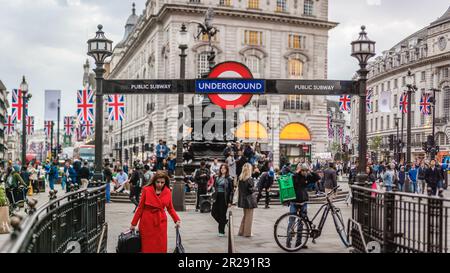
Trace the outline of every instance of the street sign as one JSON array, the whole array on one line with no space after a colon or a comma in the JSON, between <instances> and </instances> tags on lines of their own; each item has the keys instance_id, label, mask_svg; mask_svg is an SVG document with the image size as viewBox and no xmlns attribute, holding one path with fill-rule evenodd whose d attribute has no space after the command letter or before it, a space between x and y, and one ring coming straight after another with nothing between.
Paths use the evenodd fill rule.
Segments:
<instances>
[{"instance_id":1,"label":"street sign","mask_svg":"<svg viewBox=\"0 0 450 273\"><path fill-rule=\"evenodd\" d=\"M252 79L253 77L252 73L246 66L242 64L237 62L229 61L216 65L211 71L208 77L209 79L224 78L237 78ZM246 106L251 100L253 95L251 94L242 94L242 91L241 94L212 94L208 95L211 102L217 105L223 109L234 109Z\"/></svg>"},{"instance_id":2,"label":"street sign","mask_svg":"<svg viewBox=\"0 0 450 273\"><path fill-rule=\"evenodd\" d=\"M265 80L247 79L203 79L196 81L196 94L215 94L219 93L224 94L265 94Z\"/></svg>"},{"instance_id":3,"label":"street sign","mask_svg":"<svg viewBox=\"0 0 450 273\"><path fill-rule=\"evenodd\" d=\"M106 80L104 86L104 95L123 94L129 95L136 94L168 94L172 93L177 94L186 92L185 81L179 80Z\"/></svg>"},{"instance_id":4,"label":"street sign","mask_svg":"<svg viewBox=\"0 0 450 273\"><path fill-rule=\"evenodd\" d=\"M323 80L266 80L266 86L267 94L289 94L296 95L294 94L309 95L326 95L324 96L333 95L358 95L358 88L356 88L357 82L349 81Z\"/></svg>"}]
</instances>

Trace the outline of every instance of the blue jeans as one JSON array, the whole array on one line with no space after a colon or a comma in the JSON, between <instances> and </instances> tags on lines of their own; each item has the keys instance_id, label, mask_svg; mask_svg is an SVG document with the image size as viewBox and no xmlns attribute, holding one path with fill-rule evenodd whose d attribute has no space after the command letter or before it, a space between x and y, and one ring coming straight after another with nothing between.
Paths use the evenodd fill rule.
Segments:
<instances>
[{"instance_id":1,"label":"blue jeans","mask_svg":"<svg viewBox=\"0 0 450 273\"><path fill-rule=\"evenodd\" d=\"M292 236L292 235L290 231L295 223L295 218L290 216L289 220L287 234L287 244L290 249L291 244ZM292 215L296 215L298 210L298 206L294 204L290 204L290 212ZM300 208L300 215L303 216L307 216L307 203ZM303 223L301 222L297 224L297 234L300 234L301 234L303 229ZM296 245L297 244L301 244L301 242L302 236L300 235L300 237L297 235Z\"/></svg>"},{"instance_id":2,"label":"blue jeans","mask_svg":"<svg viewBox=\"0 0 450 273\"><path fill-rule=\"evenodd\" d=\"M386 185L386 191L388 192L392 192L392 185Z\"/></svg>"},{"instance_id":3,"label":"blue jeans","mask_svg":"<svg viewBox=\"0 0 450 273\"><path fill-rule=\"evenodd\" d=\"M55 179L50 178L49 181L49 185L51 190L54 190L54 185L56 181Z\"/></svg>"},{"instance_id":4,"label":"blue jeans","mask_svg":"<svg viewBox=\"0 0 450 273\"><path fill-rule=\"evenodd\" d=\"M411 181L411 187L410 185L411 189L411 192L414 193L419 193L419 191L417 181Z\"/></svg>"},{"instance_id":5,"label":"blue jeans","mask_svg":"<svg viewBox=\"0 0 450 273\"><path fill-rule=\"evenodd\" d=\"M109 203L110 203L110 198L111 200L110 195L110 183L106 183L106 202Z\"/></svg>"},{"instance_id":6,"label":"blue jeans","mask_svg":"<svg viewBox=\"0 0 450 273\"><path fill-rule=\"evenodd\" d=\"M403 192L404 190L404 184L400 183L398 183L398 191Z\"/></svg>"},{"instance_id":7,"label":"blue jeans","mask_svg":"<svg viewBox=\"0 0 450 273\"><path fill-rule=\"evenodd\" d=\"M62 177L61 184L63 190L66 189L66 182L67 178L66 177Z\"/></svg>"}]
</instances>

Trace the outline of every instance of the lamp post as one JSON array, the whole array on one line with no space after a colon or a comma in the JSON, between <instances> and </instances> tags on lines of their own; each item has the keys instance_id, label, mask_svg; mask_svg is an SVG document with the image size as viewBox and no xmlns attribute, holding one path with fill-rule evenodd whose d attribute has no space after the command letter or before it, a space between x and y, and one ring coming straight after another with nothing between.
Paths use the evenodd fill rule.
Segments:
<instances>
[{"instance_id":1,"label":"lamp post","mask_svg":"<svg viewBox=\"0 0 450 273\"><path fill-rule=\"evenodd\" d=\"M417 88L414 83L414 80L413 75L410 69L409 68L406 80L408 91L407 90L408 96L408 103L407 124L407 145L406 164L411 164L411 137L412 123L411 125L412 115L411 111L412 105L412 95L417 89Z\"/></svg>"},{"instance_id":2,"label":"lamp post","mask_svg":"<svg viewBox=\"0 0 450 273\"><path fill-rule=\"evenodd\" d=\"M359 139L359 156L358 175L356 180L358 184L363 185L366 183L367 178L366 171L367 161L366 157L367 153L367 108L366 94L367 84L367 76L369 72L367 68L368 60L376 55L375 52L375 46L376 42L369 40L365 31L365 26L361 26L361 31L357 40L352 42L352 52L351 56L355 57L358 60L360 68L357 72L359 76L358 84L360 101L359 110L359 116L360 124L358 141Z\"/></svg>"},{"instance_id":3,"label":"lamp post","mask_svg":"<svg viewBox=\"0 0 450 273\"><path fill-rule=\"evenodd\" d=\"M400 162L400 148L399 131L399 120L402 118L396 117L395 120L395 125L397 130L396 147L395 145L396 154L396 158L397 162Z\"/></svg>"},{"instance_id":4,"label":"lamp post","mask_svg":"<svg viewBox=\"0 0 450 273\"><path fill-rule=\"evenodd\" d=\"M106 38L104 34L102 25L98 25L98 30L95 37L92 39L88 40L88 55L94 58L96 66L94 70L96 77L96 100L95 123L95 164L94 181L102 180L103 148L103 83L105 70L104 67L105 60L112 55L112 41Z\"/></svg>"},{"instance_id":5,"label":"lamp post","mask_svg":"<svg viewBox=\"0 0 450 273\"><path fill-rule=\"evenodd\" d=\"M440 92L440 90L434 88L430 90L433 91L433 97L431 101L433 107L432 122L432 135L434 139L435 137L435 128L436 116L435 118L436 112L436 92ZM431 160L434 160L436 156L436 141L434 141L434 146L431 151Z\"/></svg>"},{"instance_id":6,"label":"lamp post","mask_svg":"<svg viewBox=\"0 0 450 273\"><path fill-rule=\"evenodd\" d=\"M174 207L176 211L186 211L185 199L184 182L183 157L183 123L179 124L178 123L177 144L176 167L175 172L175 182L173 190L173 201ZM181 50L180 59L180 79L185 79L186 69L186 58L187 56L186 51L188 48L189 41L189 37L188 33L186 29L186 25L183 23L177 37L177 41L179 45L179 49ZM184 94L178 94L178 111L179 115L178 122L180 123L184 110Z\"/></svg>"},{"instance_id":7,"label":"lamp post","mask_svg":"<svg viewBox=\"0 0 450 273\"><path fill-rule=\"evenodd\" d=\"M29 88L28 84L26 80L24 75L23 78L22 82L20 86L20 91L19 97L21 94L22 98L22 149L22 166L26 166L26 146L27 142L26 137L26 120L27 122L26 115L27 111L26 106L29 99L31 99L31 94L28 94Z\"/></svg>"}]
</instances>

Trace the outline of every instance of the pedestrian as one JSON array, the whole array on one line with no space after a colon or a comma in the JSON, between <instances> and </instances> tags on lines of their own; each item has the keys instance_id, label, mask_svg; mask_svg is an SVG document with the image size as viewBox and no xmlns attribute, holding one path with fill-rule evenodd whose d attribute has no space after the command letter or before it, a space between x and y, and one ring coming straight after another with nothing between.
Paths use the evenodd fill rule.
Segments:
<instances>
[{"instance_id":1,"label":"pedestrian","mask_svg":"<svg viewBox=\"0 0 450 273\"><path fill-rule=\"evenodd\" d=\"M167 158L168 154L168 149L166 145L164 145L164 143L162 139L161 140L160 138L159 143L156 147L157 164L156 169L157 170L162 170L163 166L163 160Z\"/></svg>"},{"instance_id":2,"label":"pedestrian","mask_svg":"<svg viewBox=\"0 0 450 273\"><path fill-rule=\"evenodd\" d=\"M210 171L211 175L219 175L220 167L220 165L217 158L215 158L213 163L211 164Z\"/></svg>"},{"instance_id":3,"label":"pedestrian","mask_svg":"<svg viewBox=\"0 0 450 273\"><path fill-rule=\"evenodd\" d=\"M30 181L30 173L28 171L28 167L27 165L23 165L21 171L20 175L22 178L24 182L27 186L27 189L33 186L31 184Z\"/></svg>"},{"instance_id":4,"label":"pedestrian","mask_svg":"<svg viewBox=\"0 0 450 273\"><path fill-rule=\"evenodd\" d=\"M114 183L115 183L115 191L114 189L113 193L119 193L123 190L125 194L129 194L130 192L128 188L127 187L129 186L128 179L128 174L124 172L125 171L121 168L119 168L115 179L116 179Z\"/></svg>"},{"instance_id":5,"label":"pedestrian","mask_svg":"<svg viewBox=\"0 0 450 273\"><path fill-rule=\"evenodd\" d=\"M49 175L49 181L50 189L53 190L55 189L55 184L57 181L59 177L59 175L58 164L56 160L54 160L50 168Z\"/></svg>"},{"instance_id":6,"label":"pedestrian","mask_svg":"<svg viewBox=\"0 0 450 273\"><path fill-rule=\"evenodd\" d=\"M413 193L419 193L419 191L417 183L418 173L418 169L417 169L415 164L413 163L410 170L409 169L408 175L409 179L411 182L411 187L410 191Z\"/></svg>"},{"instance_id":7,"label":"pedestrian","mask_svg":"<svg viewBox=\"0 0 450 273\"><path fill-rule=\"evenodd\" d=\"M105 164L104 171L103 169L103 174L104 180L106 184L106 203L110 203L111 197L110 199L111 187L112 177L113 175L110 164Z\"/></svg>"},{"instance_id":8,"label":"pedestrian","mask_svg":"<svg viewBox=\"0 0 450 273\"><path fill-rule=\"evenodd\" d=\"M438 192L438 188L439 188L439 196L443 198L443 191L442 187L439 187L440 185L439 186L440 181L442 181L441 171L436 165L436 159L435 161L434 159L430 161L430 166L427 170L425 174L425 179L427 184L428 194L430 196L435 196Z\"/></svg>"},{"instance_id":9,"label":"pedestrian","mask_svg":"<svg viewBox=\"0 0 450 273\"><path fill-rule=\"evenodd\" d=\"M400 192L404 192L405 190L404 186L406 178L405 166L400 166L400 169L398 173L398 189Z\"/></svg>"},{"instance_id":10,"label":"pedestrian","mask_svg":"<svg viewBox=\"0 0 450 273\"><path fill-rule=\"evenodd\" d=\"M39 192L38 179L38 172L34 165L30 163L27 170L29 174L30 183L33 189L34 194Z\"/></svg>"},{"instance_id":11,"label":"pedestrian","mask_svg":"<svg viewBox=\"0 0 450 273\"><path fill-rule=\"evenodd\" d=\"M181 225L181 221L174 208L173 209L172 194L170 187L170 178L163 172L157 172L153 177L150 185L143 188L142 197L131 224L130 230L135 230L139 222L139 230L141 238L141 253L167 253L167 217L165 210L169 213L178 229Z\"/></svg>"},{"instance_id":12,"label":"pedestrian","mask_svg":"<svg viewBox=\"0 0 450 273\"><path fill-rule=\"evenodd\" d=\"M394 175L395 164L392 163L387 166L387 170L385 172L382 177L383 183L383 184L386 188L386 191L391 193L393 184L395 173Z\"/></svg>"},{"instance_id":13,"label":"pedestrian","mask_svg":"<svg viewBox=\"0 0 450 273\"><path fill-rule=\"evenodd\" d=\"M302 217L307 217L307 203L305 203L309 201L309 196L307 190L307 175L309 170L307 166L299 164L295 173L293 176L293 182L296 199L290 202L289 208L291 214L296 214L299 210ZM289 249L291 246L292 235L288 231L287 246ZM302 244L302 236L296 236L296 248ZM301 222L297 226L297 230L298 234L302 234L303 226ZM291 230L293 224L295 224L293 219L289 219L288 230ZM306 249L307 248L306 244L302 248Z\"/></svg>"},{"instance_id":14,"label":"pedestrian","mask_svg":"<svg viewBox=\"0 0 450 273\"><path fill-rule=\"evenodd\" d=\"M236 161L236 175L239 176L240 176L243 167L246 162L247 164L247 159L243 156L243 152L242 150L238 150Z\"/></svg>"},{"instance_id":15,"label":"pedestrian","mask_svg":"<svg viewBox=\"0 0 450 273\"><path fill-rule=\"evenodd\" d=\"M16 202L24 200L26 195L28 185L25 182L22 178L20 174L20 166L16 164L12 166L8 176L7 176L5 185L6 187L7 192L10 192L7 196L10 203L11 204L15 204Z\"/></svg>"},{"instance_id":16,"label":"pedestrian","mask_svg":"<svg viewBox=\"0 0 450 273\"><path fill-rule=\"evenodd\" d=\"M418 169L417 181L419 189L419 192L423 194L425 193L426 187L425 172L426 174L427 167L425 164L424 160L422 160Z\"/></svg>"},{"instance_id":17,"label":"pedestrian","mask_svg":"<svg viewBox=\"0 0 450 273\"><path fill-rule=\"evenodd\" d=\"M205 161L201 161L200 166L200 168L195 171L194 181L197 185L197 196L196 207L196 211L199 211L200 207L200 196L203 195L207 194L207 187L208 181L211 177L209 169L206 168L206 163Z\"/></svg>"},{"instance_id":18,"label":"pedestrian","mask_svg":"<svg viewBox=\"0 0 450 273\"><path fill-rule=\"evenodd\" d=\"M130 197L129 197L131 201L135 206L135 208L133 212L134 213L138 207L140 202L141 191L144 184L143 165L142 167L141 163L136 162L135 167L131 176L129 180L129 183L131 187L130 193Z\"/></svg>"},{"instance_id":19,"label":"pedestrian","mask_svg":"<svg viewBox=\"0 0 450 273\"><path fill-rule=\"evenodd\" d=\"M265 208L268 209L270 208L269 203L270 205L270 188L273 186L275 174L273 170L268 171L270 172L264 172L260 177L259 181L257 185L258 189L258 196L257 200L258 204L260 200L262 197L262 193L264 189L265 192Z\"/></svg>"},{"instance_id":20,"label":"pedestrian","mask_svg":"<svg viewBox=\"0 0 450 273\"><path fill-rule=\"evenodd\" d=\"M324 181L325 185L324 185L327 192L329 192L335 188L337 187L337 178L336 171L334 165L334 163L329 163L329 165L327 169L325 169L324 174Z\"/></svg>"},{"instance_id":21,"label":"pedestrian","mask_svg":"<svg viewBox=\"0 0 450 273\"><path fill-rule=\"evenodd\" d=\"M251 237L253 236L252 233L253 213L255 208L257 208L257 200L255 194L255 187L254 178L252 178L252 164L246 163L243 168L242 172L238 180L239 197L238 202L238 207L243 209L243 216L240 227L239 231L238 236Z\"/></svg>"},{"instance_id":22,"label":"pedestrian","mask_svg":"<svg viewBox=\"0 0 450 273\"><path fill-rule=\"evenodd\" d=\"M152 172L150 167L147 163L145 166L144 164L144 184L145 186L150 184L153 174L153 172Z\"/></svg>"},{"instance_id":23,"label":"pedestrian","mask_svg":"<svg viewBox=\"0 0 450 273\"><path fill-rule=\"evenodd\" d=\"M229 173L229 169L227 164L222 164L220 170L220 175L214 177L214 187L215 191L213 199L213 204L211 214L218 223L219 237L225 237L225 227L228 221L227 218L227 210L232 207L234 191L233 189L234 187L233 179Z\"/></svg>"},{"instance_id":24,"label":"pedestrian","mask_svg":"<svg viewBox=\"0 0 450 273\"><path fill-rule=\"evenodd\" d=\"M90 174L89 166L89 162L88 161L84 161L83 165L80 169L77 175L80 184L79 185L84 189L88 187Z\"/></svg>"},{"instance_id":25,"label":"pedestrian","mask_svg":"<svg viewBox=\"0 0 450 273\"><path fill-rule=\"evenodd\" d=\"M175 173L176 164L177 150L177 146L175 145L173 145L169 153L168 160L168 173L170 177L174 175Z\"/></svg>"}]
</instances>

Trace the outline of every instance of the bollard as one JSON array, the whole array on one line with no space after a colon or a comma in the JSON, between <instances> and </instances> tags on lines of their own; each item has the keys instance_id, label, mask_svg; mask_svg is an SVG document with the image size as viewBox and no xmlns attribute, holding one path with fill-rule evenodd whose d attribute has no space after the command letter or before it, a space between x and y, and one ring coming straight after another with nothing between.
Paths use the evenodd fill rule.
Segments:
<instances>
[{"instance_id":1,"label":"bollard","mask_svg":"<svg viewBox=\"0 0 450 273\"><path fill-rule=\"evenodd\" d=\"M21 223L23 219L23 217L19 215L15 214L11 217L10 222L10 224L14 230L12 234L11 232L11 237L12 239L16 239L18 236L21 230Z\"/></svg>"},{"instance_id":2,"label":"bollard","mask_svg":"<svg viewBox=\"0 0 450 273\"><path fill-rule=\"evenodd\" d=\"M236 253L235 248L234 240L233 225L233 220L232 211L229 212L228 229L228 253Z\"/></svg>"},{"instance_id":3,"label":"bollard","mask_svg":"<svg viewBox=\"0 0 450 273\"><path fill-rule=\"evenodd\" d=\"M36 212L36 207L38 202L39 201L33 198L31 199L28 198L27 200L27 204L29 208L27 213L31 216L32 215Z\"/></svg>"}]
</instances>

